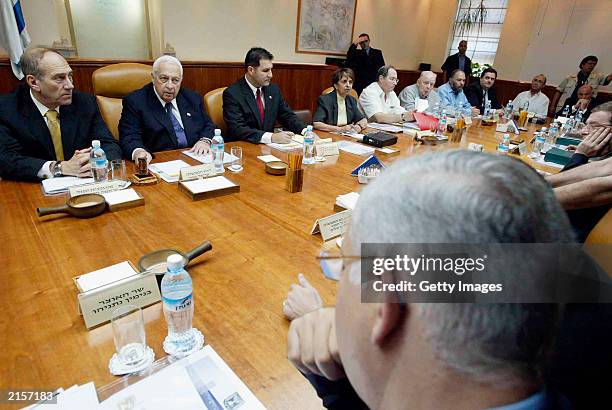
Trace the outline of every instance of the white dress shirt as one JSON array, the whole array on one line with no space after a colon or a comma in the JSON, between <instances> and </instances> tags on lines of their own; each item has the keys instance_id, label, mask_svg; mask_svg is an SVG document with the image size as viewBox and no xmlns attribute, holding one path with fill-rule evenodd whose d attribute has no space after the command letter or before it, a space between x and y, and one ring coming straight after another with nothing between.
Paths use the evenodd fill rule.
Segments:
<instances>
[{"instance_id":1,"label":"white dress shirt","mask_svg":"<svg viewBox=\"0 0 612 410\"><path fill-rule=\"evenodd\" d=\"M272 142L272 133L270 132L264 132L259 143L268 144ZM246 82L253 93L255 99L256 97L257 99L257 92L258 88L257 88L250 83L246 75L245 74L245 78ZM263 89L262 91L260 87L259 89L261 94L261 101L262 99L264 110L265 108L265 99L263 93Z\"/></svg>"},{"instance_id":2,"label":"white dress shirt","mask_svg":"<svg viewBox=\"0 0 612 410\"><path fill-rule=\"evenodd\" d=\"M529 105L528 112L534 112L538 118L546 118L548 112L549 102L549 98L544 94L541 91L532 96L530 89L518 94L513 101L513 108L516 112L520 108L524 106L527 101Z\"/></svg>"},{"instance_id":3,"label":"white dress shirt","mask_svg":"<svg viewBox=\"0 0 612 410\"><path fill-rule=\"evenodd\" d=\"M48 120L46 114L50 109L44 105L34 97L31 88L30 91L30 95L35 105L39 111L48 127ZM53 174L51 173L50 166L53 161L46 161L43 165L38 171L37 176L42 179L48 178L52 178ZM59 113L60 111L60 105L54 109Z\"/></svg>"},{"instance_id":4,"label":"white dress shirt","mask_svg":"<svg viewBox=\"0 0 612 410\"><path fill-rule=\"evenodd\" d=\"M360 95L359 102L361 108L368 120L376 113L395 114L401 114L407 111L400 105L400 101L394 91L392 91L386 94L376 81L365 88Z\"/></svg>"}]
</instances>

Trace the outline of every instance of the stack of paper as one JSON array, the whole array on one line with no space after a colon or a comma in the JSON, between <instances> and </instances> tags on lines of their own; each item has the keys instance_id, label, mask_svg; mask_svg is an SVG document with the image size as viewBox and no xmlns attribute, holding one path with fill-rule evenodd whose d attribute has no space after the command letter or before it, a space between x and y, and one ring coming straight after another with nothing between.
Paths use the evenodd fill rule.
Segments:
<instances>
[{"instance_id":1,"label":"stack of paper","mask_svg":"<svg viewBox=\"0 0 612 410\"><path fill-rule=\"evenodd\" d=\"M303 149L303 144L294 141L286 144L275 143L271 143L267 144L268 147L282 151L288 151L299 150Z\"/></svg>"},{"instance_id":2,"label":"stack of paper","mask_svg":"<svg viewBox=\"0 0 612 410\"><path fill-rule=\"evenodd\" d=\"M75 385L65 390L61 388L55 391L56 404L35 404L24 409L30 409L35 410L44 409L67 410L96 409L100 407L94 383L90 382L84 385Z\"/></svg>"},{"instance_id":3,"label":"stack of paper","mask_svg":"<svg viewBox=\"0 0 612 410\"><path fill-rule=\"evenodd\" d=\"M109 206L115 205L127 202L140 200L141 198L135 190L131 188L126 189L105 193L102 194Z\"/></svg>"},{"instance_id":4,"label":"stack of paper","mask_svg":"<svg viewBox=\"0 0 612 410\"><path fill-rule=\"evenodd\" d=\"M337 196L336 200L336 204L341 207L347 209L352 210L355 208L357 201L359 198L359 193L355 192L351 192L346 194Z\"/></svg>"},{"instance_id":5,"label":"stack of paper","mask_svg":"<svg viewBox=\"0 0 612 410\"><path fill-rule=\"evenodd\" d=\"M60 177L56 178L43 179L42 184L45 194L49 194L49 195L62 193L67 192L69 187L88 184L95 182L93 178L64 177Z\"/></svg>"},{"instance_id":6,"label":"stack of paper","mask_svg":"<svg viewBox=\"0 0 612 410\"><path fill-rule=\"evenodd\" d=\"M81 292L85 292L105 286L109 284L117 282L138 274L128 262L125 261L120 263L113 265L88 273L82 275L77 278L76 282Z\"/></svg>"},{"instance_id":7,"label":"stack of paper","mask_svg":"<svg viewBox=\"0 0 612 410\"><path fill-rule=\"evenodd\" d=\"M371 155L375 152L375 148L360 144L349 141L338 141L338 148L343 151L353 154L363 156L367 155Z\"/></svg>"},{"instance_id":8,"label":"stack of paper","mask_svg":"<svg viewBox=\"0 0 612 410\"><path fill-rule=\"evenodd\" d=\"M360 141L362 141L364 136L364 134L362 134L354 132L344 131L345 132L340 132L340 135L346 136L357 140Z\"/></svg>"},{"instance_id":9,"label":"stack of paper","mask_svg":"<svg viewBox=\"0 0 612 410\"><path fill-rule=\"evenodd\" d=\"M190 151L183 151L182 153L204 164L209 164L213 163L212 153L207 153L209 154L199 156ZM229 153L225 152L224 153L223 161L224 165L230 164L235 161L237 157Z\"/></svg>"},{"instance_id":10,"label":"stack of paper","mask_svg":"<svg viewBox=\"0 0 612 410\"><path fill-rule=\"evenodd\" d=\"M384 124L372 122L373 123L368 123L368 128L371 128L383 131L394 133L401 132L403 131L403 127L390 124Z\"/></svg>"},{"instance_id":11,"label":"stack of paper","mask_svg":"<svg viewBox=\"0 0 612 410\"><path fill-rule=\"evenodd\" d=\"M153 172L157 174L165 181L171 183L178 182L180 174L180 169L191 166L189 164L181 160L174 160L170 161L152 164L149 165L149 169Z\"/></svg>"},{"instance_id":12,"label":"stack of paper","mask_svg":"<svg viewBox=\"0 0 612 410\"><path fill-rule=\"evenodd\" d=\"M273 155L261 155L263 156L258 156L257 158L265 163L281 161L281 160Z\"/></svg>"}]
</instances>

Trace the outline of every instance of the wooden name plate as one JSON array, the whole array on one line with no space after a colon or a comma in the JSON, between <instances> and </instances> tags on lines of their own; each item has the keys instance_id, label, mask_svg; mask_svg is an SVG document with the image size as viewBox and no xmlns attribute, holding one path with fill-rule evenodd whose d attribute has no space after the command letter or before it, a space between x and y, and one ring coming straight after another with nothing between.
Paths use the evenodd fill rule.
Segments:
<instances>
[{"instance_id":1,"label":"wooden name plate","mask_svg":"<svg viewBox=\"0 0 612 410\"><path fill-rule=\"evenodd\" d=\"M127 182L119 180L115 180L113 181L109 181L77 186L69 188L69 195L71 198L77 196L87 194L102 194L117 191L123 189Z\"/></svg>"},{"instance_id":2,"label":"wooden name plate","mask_svg":"<svg viewBox=\"0 0 612 410\"><path fill-rule=\"evenodd\" d=\"M178 184L179 190L194 200L206 199L235 193L240 191L240 186L224 176L216 176L208 178L187 181L180 181Z\"/></svg>"}]
</instances>

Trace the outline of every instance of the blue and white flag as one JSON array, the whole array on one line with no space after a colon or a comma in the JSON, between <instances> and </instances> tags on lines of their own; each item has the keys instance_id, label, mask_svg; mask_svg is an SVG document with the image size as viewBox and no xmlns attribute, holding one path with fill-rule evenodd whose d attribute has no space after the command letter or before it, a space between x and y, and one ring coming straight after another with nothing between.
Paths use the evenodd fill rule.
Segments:
<instances>
[{"instance_id":1,"label":"blue and white flag","mask_svg":"<svg viewBox=\"0 0 612 410\"><path fill-rule=\"evenodd\" d=\"M12 67L13 72L18 79L23 79L23 74L19 65L19 61L24 51L30 42L30 39L25 27L25 22L19 0L0 0L0 45L8 52Z\"/></svg>"}]
</instances>

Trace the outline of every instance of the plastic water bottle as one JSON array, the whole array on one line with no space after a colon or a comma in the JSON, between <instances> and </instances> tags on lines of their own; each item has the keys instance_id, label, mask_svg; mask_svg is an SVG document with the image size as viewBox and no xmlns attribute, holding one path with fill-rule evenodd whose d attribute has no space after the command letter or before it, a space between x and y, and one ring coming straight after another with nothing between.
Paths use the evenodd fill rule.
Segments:
<instances>
[{"instance_id":1,"label":"plastic water bottle","mask_svg":"<svg viewBox=\"0 0 612 410\"><path fill-rule=\"evenodd\" d=\"M440 103L437 102L434 106L433 111L433 116L436 118L440 118L441 112L441 108Z\"/></svg>"},{"instance_id":2,"label":"plastic water bottle","mask_svg":"<svg viewBox=\"0 0 612 410\"><path fill-rule=\"evenodd\" d=\"M570 110L570 106L568 105L566 105L563 110L562 112L562 116L567 118L569 116Z\"/></svg>"},{"instance_id":3,"label":"plastic water bottle","mask_svg":"<svg viewBox=\"0 0 612 410\"><path fill-rule=\"evenodd\" d=\"M442 134L446 131L447 125L447 116L446 111L447 110L443 109L439 119L438 126L438 132L437 136Z\"/></svg>"},{"instance_id":4,"label":"plastic water bottle","mask_svg":"<svg viewBox=\"0 0 612 410\"><path fill-rule=\"evenodd\" d=\"M582 110L578 110L575 116L575 121L577 126L580 123L582 123L584 115L584 111Z\"/></svg>"},{"instance_id":5,"label":"plastic water bottle","mask_svg":"<svg viewBox=\"0 0 612 410\"><path fill-rule=\"evenodd\" d=\"M535 141L534 141L532 146L532 150L529 155L530 158L535 159L539 158L541 154L541 151L544 145L545 141L545 137L543 131L538 131L540 132L536 132L536 136Z\"/></svg>"},{"instance_id":6,"label":"plastic water bottle","mask_svg":"<svg viewBox=\"0 0 612 410\"><path fill-rule=\"evenodd\" d=\"M314 152L315 148L314 146L315 136L312 125L308 125L305 133L304 134L304 149L303 147L304 152L302 164L313 164L315 161L315 154Z\"/></svg>"},{"instance_id":7,"label":"plastic water bottle","mask_svg":"<svg viewBox=\"0 0 612 410\"><path fill-rule=\"evenodd\" d=\"M92 150L90 156L90 160L92 171L93 177L95 182L102 182L107 181L108 177L108 162L105 153L101 147L99 140L92 140Z\"/></svg>"},{"instance_id":8,"label":"plastic water bottle","mask_svg":"<svg viewBox=\"0 0 612 410\"><path fill-rule=\"evenodd\" d=\"M224 141L221 135L221 129L214 129L214 135L212 139L211 147L213 158L213 162L215 169L216 173L223 173L224 171L223 161L224 153Z\"/></svg>"},{"instance_id":9,"label":"plastic water bottle","mask_svg":"<svg viewBox=\"0 0 612 410\"><path fill-rule=\"evenodd\" d=\"M484 111L483 114L483 118L489 119L488 118L490 117L491 105L491 101L487 99L485 103Z\"/></svg>"},{"instance_id":10,"label":"plastic water bottle","mask_svg":"<svg viewBox=\"0 0 612 410\"><path fill-rule=\"evenodd\" d=\"M513 118L513 104L512 100L509 100L507 105L506 106L504 116L506 120L509 120Z\"/></svg>"},{"instance_id":11,"label":"plastic water bottle","mask_svg":"<svg viewBox=\"0 0 612 410\"><path fill-rule=\"evenodd\" d=\"M167 257L167 271L163 277L161 283L161 290L164 314L168 327L168 334L164 341L164 350L169 353L179 356L189 352L195 347L196 341L196 334L192 326L192 322L194 310L193 289L192 280L189 274L184 270L183 265L184 261L182 256L178 254L173 254Z\"/></svg>"},{"instance_id":12,"label":"plastic water bottle","mask_svg":"<svg viewBox=\"0 0 612 410\"><path fill-rule=\"evenodd\" d=\"M556 143L556 139L558 136L558 127L556 123L557 122L553 122L550 127L545 143L543 149L544 152L546 152Z\"/></svg>"},{"instance_id":13,"label":"plastic water bottle","mask_svg":"<svg viewBox=\"0 0 612 410\"><path fill-rule=\"evenodd\" d=\"M499 143L498 148L498 154L501 155L507 155L509 152L510 139L509 134L504 134L503 137L502 141Z\"/></svg>"}]
</instances>

